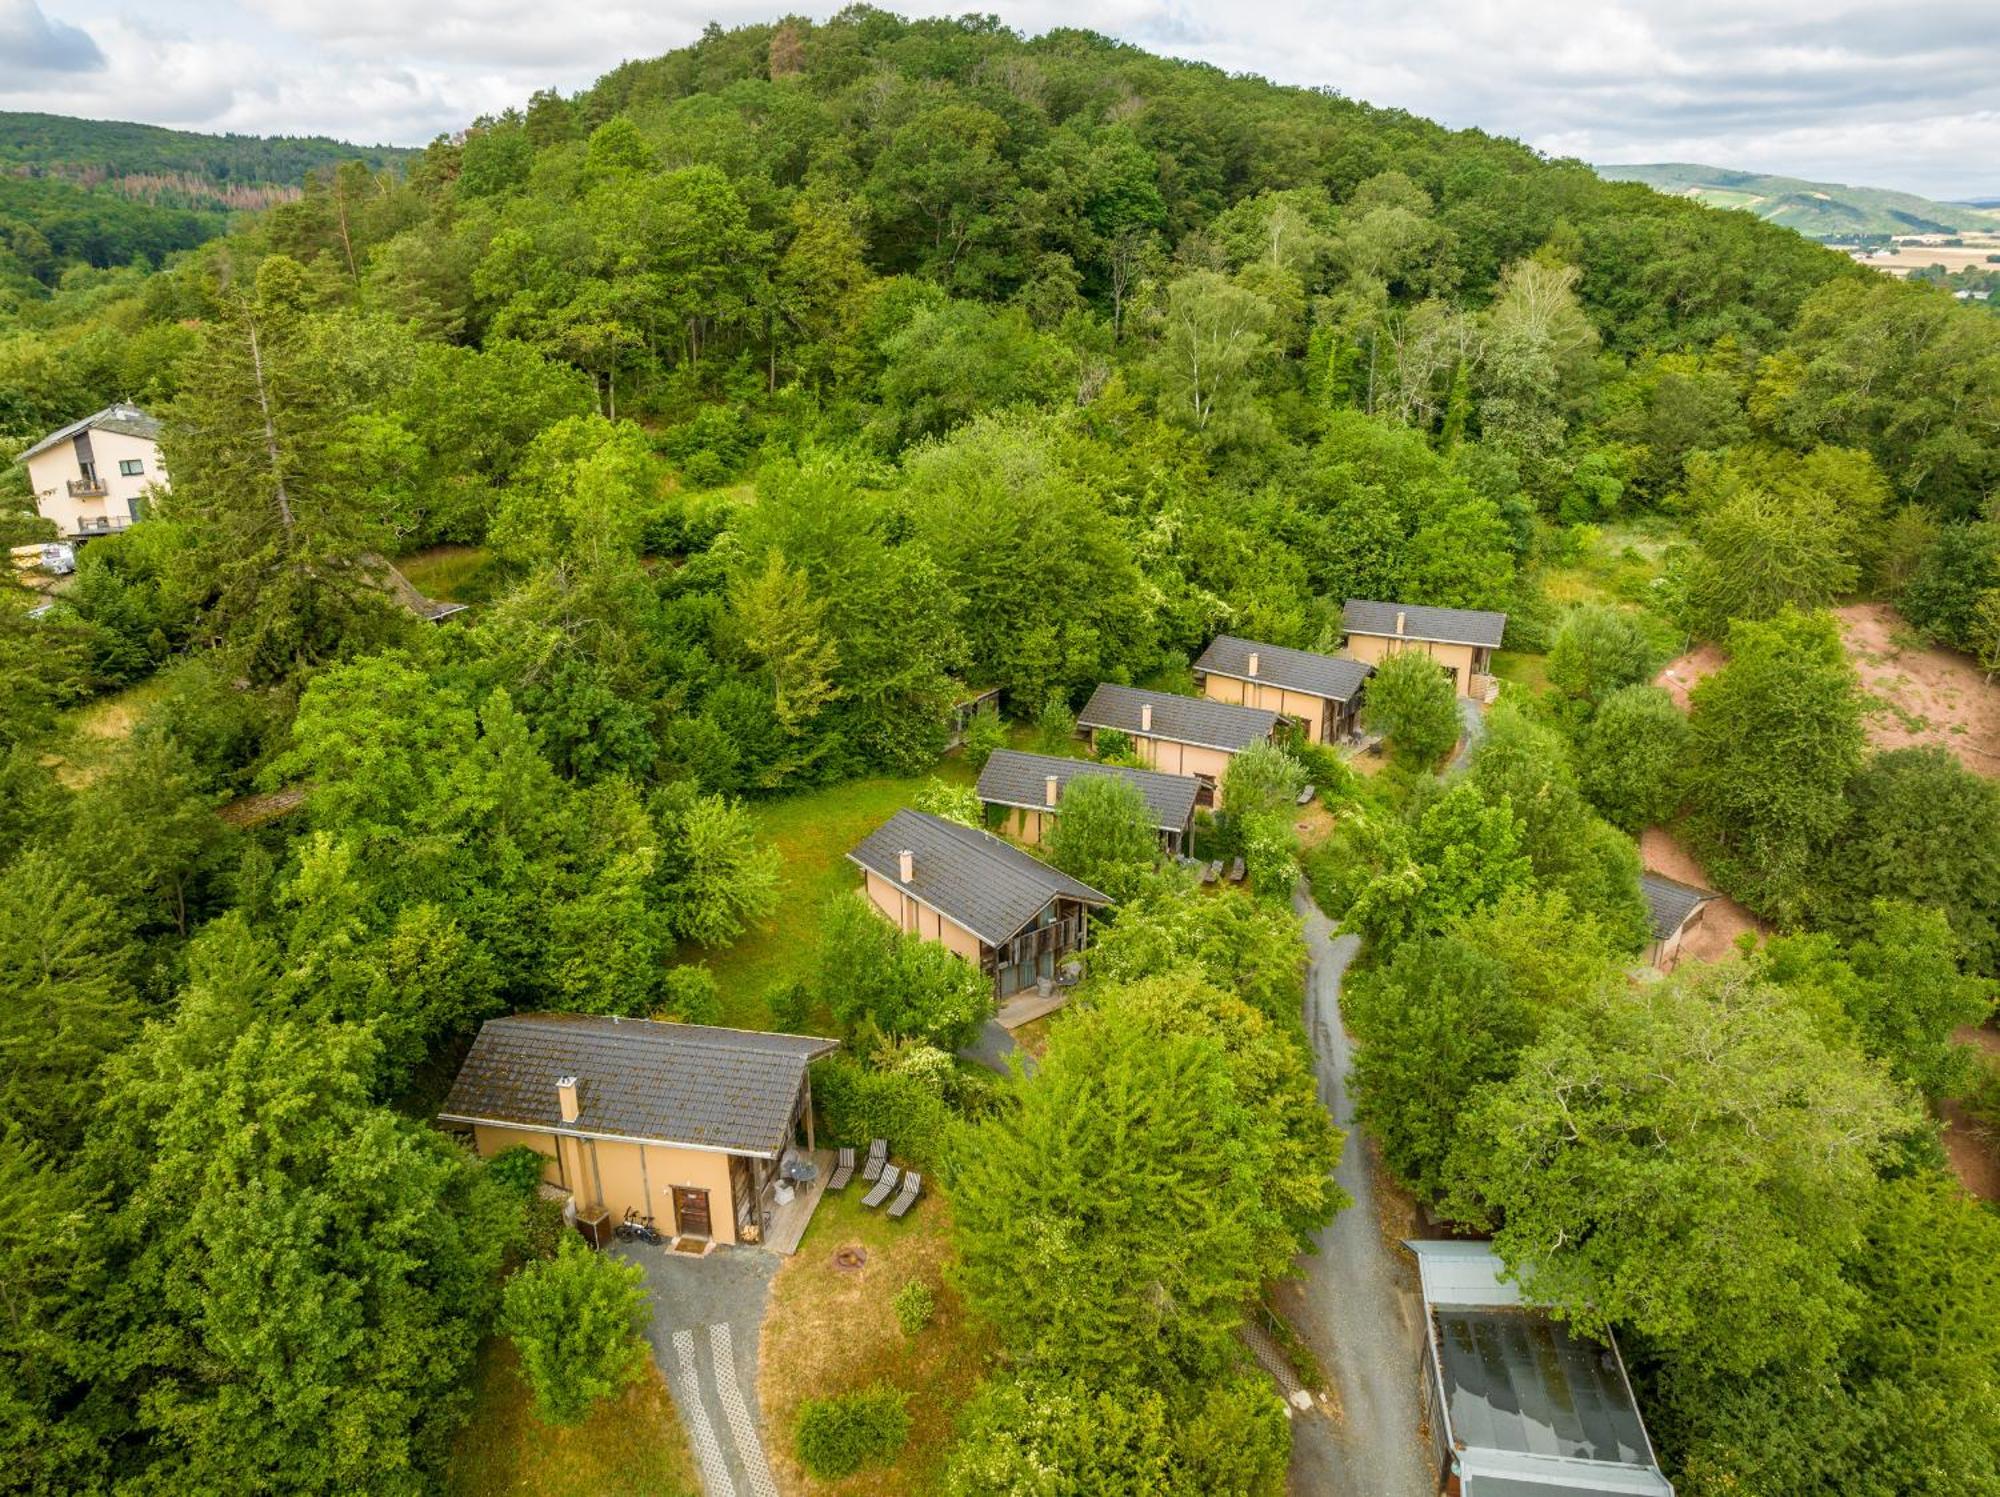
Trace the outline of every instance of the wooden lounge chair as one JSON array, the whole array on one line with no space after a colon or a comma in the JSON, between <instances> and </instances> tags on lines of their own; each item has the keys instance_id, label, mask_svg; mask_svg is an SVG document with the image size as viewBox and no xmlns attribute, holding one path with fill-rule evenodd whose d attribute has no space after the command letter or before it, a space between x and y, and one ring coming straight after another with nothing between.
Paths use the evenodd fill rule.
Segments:
<instances>
[{"instance_id":1,"label":"wooden lounge chair","mask_svg":"<svg viewBox=\"0 0 2000 1497\"><path fill-rule=\"evenodd\" d=\"M918 1198L922 1185L922 1176L918 1173L913 1171L904 1175L901 1192L889 1207L888 1214L890 1218L900 1218L909 1211Z\"/></svg>"},{"instance_id":2,"label":"wooden lounge chair","mask_svg":"<svg viewBox=\"0 0 2000 1497\"><path fill-rule=\"evenodd\" d=\"M856 1166L855 1150L851 1147L841 1147L838 1152L836 1169L829 1179L827 1189L831 1191L838 1191L844 1188L854 1174Z\"/></svg>"},{"instance_id":3,"label":"wooden lounge chair","mask_svg":"<svg viewBox=\"0 0 2000 1497\"><path fill-rule=\"evenodd\" d=\"M1201 882L1205 885L1214 883L1219 879L1223 866L1220 860L1210 861L1204 868L1201 877Z\"/></svg>"},{"instance_id":4,"label":"wooden lounge chair","mask_svg":"<svg viewBox=\"0 0 2000 1497\"><path fill-rule=\"evenodd\" d=\"M880 1176L886 1163L888 1144L886 1139L878 1138L871 1143L865 1166L862 1172L862 1178L867 1182L875 1182Z\"/></svg>"},{"instance_id":5,"label":"wooden lounge chair","mask_svg":"<svg viewBox=\"0 0 2000 1497\"><path fill-rule=\"evenodd\" d=\"M1308 783L1301 791L1297 797L1296 804L1300 806L1306 806L1312 803L1317 787Z\"/></svg>"},{"instance_id":6,"label":"wooden lounge chair","mask_svg":"<svg viewBox=\"0 0 2000 1497\"><path fill-rule=\"evenodd\" d=\"M872 1208L878 1206L890 1196L897 1186L901 1173L897 1167L885 1164L879 1180L862 1201L862 1206Z\"/></svg>"},{"instance_id":7,"label":"wooden lounge chair","mask_svg":"<svg viewBox=\"0 0 2000 1497\"><path fill-rule=\"evenodd\" d=\"M1247 871L1245 861L1242 857L1236 857L1230 866L1228 877L1231 882L1242 883Z\"/></svg>"}]
</instances>

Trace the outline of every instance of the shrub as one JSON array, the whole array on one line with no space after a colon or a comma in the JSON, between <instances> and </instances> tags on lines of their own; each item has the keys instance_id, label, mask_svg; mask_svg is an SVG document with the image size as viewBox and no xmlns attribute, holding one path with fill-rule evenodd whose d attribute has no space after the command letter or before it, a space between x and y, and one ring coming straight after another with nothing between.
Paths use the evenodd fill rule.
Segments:
<instances>
[{"instance_id":1,"label":"shrub","mask_svg":"<svg viewBox=\"0 0 2000 1497\"><path fill-rule=\"evenodd\" d=\"M984 808L973 787L950 784L934 774L919 789L912 800L917 810L971 827L980 827L984 820Z\"/></svg>"},{"instance_id":2,"label":"shrub","mask_svg":"<svg viewBox=\"0 0 2000 1497\"><path fill-rule=\"evenodd\" d=\"M818 991L839 1024L852 1036L865 1022L889 1037L919 1037L951 1052L969 1043L992 1009L991 984L978 968L940 945L889 925L859 892L834 895L823 922L817 981Z\"/></svg>"},{"instance_id":3,"label":"shrub","mask_svg":"<svg viewBox=\"0 0 2000 1497\"><path fill-rule=\"evenodd\" d=\"M1140 763L1131 737L1121 730L1106 728L1097 730L1095 737L1095 753L1100 762L1135 765Z\"/></svg>"},{"instance_id":4,"label":"shrub","mask_svg":"<svg viewBox=\"0 0 2000 1497\"><path fill-rule=\"evenodd\" d=\"M803 980L796 980L776 987L767 996L766 1002L774 1027L783 1032L801 1032L810 1021L812 1005L812 990Z\"/></svg>"},{"instance_id":5,"label":"shrub","mask_svg":"<svg viewBox=\"0 0 2000 1497\"><path fill-rule=\"evenodd\" d=\"M924 1076L869 1070L847 1055L835 1055L814 1064L812 1087L831 1141L862 1148L876 1137L886 1138L897 1156L922 1169L934 1168L954 1119L950 1107Z\"/></svg>"},{"instance_id":6,"label":"shrub","mask_svg":"<svg viewBox=\"0 0 2000 1497\"><path fill-rule=\"evenodd\" d=\"M1369 730L1382 733L1388 740L1392 756L1401 765L1429 768L1457 742L1461 728L1455 693L1446 672L1427 656L1407 652L1393 655L1379 665L1367 686L1360 716Z\"/></svg>"},{"instance_id":7,"label":"shrub","mask_svg":"<svg viewBox=\"0 0 2000 1497\"><path fill-rule=\"evenodd\" d=\"M691 964L667 968L663 978L663 1001L665 1010L675 1019L692 1024L714 1024L720 1019L721 1009L717 981L707 965Z\"/></svg>"},{"instance_id":8,"label":"shrub","mask_svg":"<svg viewBox=\"0 0 2000 1497\"><path fill-rule=\"evenodd\" d=\"M1062 794L1061 815L1056 818L1048 849L1051 861L1063 871L1121 901L1133 892L1159 857L1157 834L1141 791L1125 779L1090 775L1071 780Z\"/></svg>"},{"instance_id":9,"label":"shrub","mask_svg":"<svg viewBox=\"0 0 2000 1497\"><path fill-rule=\"evenodd\" d=\"M813 1476L827 1481L850 1475L864 1466L890 1460L908 1439L910 1421L903 1392L878 1384L866 1389L822 1399L806 1399L799 1407L795 1431L796 1451L801 1465Z\"/></svg>"},{"instance_id":10,"label":"shrub","mask_svg":"<svg viewBox=\"0 0 2000 1497\"><path fill-rule=\"evenodd\" d=\"M1005 729L998 712L989 706L975 712L966 729L964 740L964 752L966 760L975 770L982 769L995 750L1005 746Z\"/></svg>"},{"instance_id":11,"label":"shrub","mask_svg":"<svg viewBox=\"0 0 2000 1497\"><path fill-rule=\"evenodd\" d=\"M546 1160L544 1155L527 1146L514 1146L503 1151L487 1161L486 1170L491 1177L511 1191L524 1196L532 1196L543 1179Z\"/></svg>"},{"instance_id":12,"label":"shrub","mask_svg":"<svg viewBox=\"0 0 2000 1497\"><path fill-rule=\"evenodd\" d=\"M1037 747L1041 752L1060 755L1070 753L1075 746L1076 720L1065 696L1059 692L1051 692L1038 715L1036 724Z\"/></svg>"},{"instance_id":13,"label":"shrub","mask_svg":"<svg viewBox=\"0 0 2000 1497\"><path fill-rule=\"evenodd\" d=\"M892 1304L897 1320L905 1336L914 1337L930 1323L935 1311L935 1298L930 1286L921 1280L913 1279L905 1284L893 1297Z\"/></svg>"},{"instance_id":14,"label":"shrub","mask_svg":"<svg viewBox=\"0 0 2000 1497\"><path fill-rule=\"evenodd\" d=\"M527 1264L508 1281L502 1296L500 1328L514 1342L538 1420L561 1425L579 1423L599 1401L638 1377L647 1351L639 1333L648 1311L641 1267L594 1252L579 1236L568 1234L552 1259Z\"/></svg>"}]
</instances>

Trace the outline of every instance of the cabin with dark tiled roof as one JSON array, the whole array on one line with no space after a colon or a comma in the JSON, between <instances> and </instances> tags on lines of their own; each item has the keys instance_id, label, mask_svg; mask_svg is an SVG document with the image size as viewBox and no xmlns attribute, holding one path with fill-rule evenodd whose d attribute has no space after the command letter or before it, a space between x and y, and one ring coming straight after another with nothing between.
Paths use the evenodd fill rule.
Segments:
<instances>
[{"instance_id":1,"label":"cabin with dark tiled roof","mask_svg":"<svg viewBox=\"0 0 2000 1497\"><path fill-rule=\"evenodd\" d=\"M907 808L896 813L848 855L863 872L863 892L880 913L903 930L937 942L978 967L991 978L997 999L1055 979L1067 958L1088 944L1091 911L1111 904L1111 898L987 831Z\"/></svg>"},{"instance_id":2,"label":"cabin with dark tiled roof","mask_svg":"<svg viewBox=\"0 0 2000 1497\"><path fill-rule=\"evenodd\" d=\"M439 1114L439 1122L468 1134L482 1158L523 1146L544 1157L544 1184L566 1194L580 1220L618 1223L629 1213L651 1220L663 1235L702 1243L771 1242L775 1218L795 1197L781 1176L787 1154L813 1149L809 1062L838 1047L833 1039L593 1015L531 1012L489 1020L481 1027Z\"/></svg>"},{"instance_id":3,"label":"cabin with dark tiled roof","mask_svg":"<svg viewBox=\"0 0 2000 1497\"><path fill-rule=\"evenodd\" d=\"M1025 843L1038 844L1047 837L1061 811L1062 797L1076 780L1089 777L1120 779L1137 789L1166 851L1180 853L1191 833L1193 814L1201 783L1193 777L1088 760L1005 749L994 750L980 774L976 792L987 812L1000 812L1003 830Z\"/></svg>"},{"instance_id":4,"label":"cabin with dark tiled roof","mask_svg":"<svg viewBox=\"0 0 2000 1497\"><path fill-rule=\"evenodd\" d=\"M1640 877L1641 891L1648 907L1652 937L1645 951L1645 962L1663 972L1672 970L1677 961L1687 933L1699 925L1707 905L1720 897L1712 891L1689 885L1651 871L1644 871Z\"/></svg>"},{"instance_id":5,"label":"cabin with dark tiled roof","mask_svg":"<svg viewBox=\"0 0 2000 1497\"><path fill-rule=\"evenodd\" d=\"M1419 653L1429 656L1451 677L1459 696L1491 698L1491 654L1501 646L1507 615L1498 612L1349 599L1343 609L1347 653L1358 661L1374 667L1395 653Z\"/></svg>"},{"instance_id":6,"label":"cabin with dark tiled roof","mask_svg":"<svg viewBox=\"0 0 2000 1497\"><path fill-rule=\"evenodd\" d=\"M1292 723L1309 743L1335 743L1351 734L1364 685L1373 667L1355 659L1285 647L1226 635L1217 637L1193 665L1197 685L1210 700L1274 711Z\"/></svg>"},{"instance_id":7,"label":"cabin with dark tiled roof","mask_svg":"<svg viewBox=\"0 0 2000 1497\"><path fill-rule=\"evenodd\" d=\"M1145 766L1164 772L1191 775L1200 782L1197 805L1219 806L1221 781L1233 756L1254 743L1273 740L1281 723L1273 710L1233 705L1213 700L1108 683L1099 685L1077 719L1077 726L1089 735L1093 749L1101 748L1102 734L1112 730L1126 735Z\"/></svg>"}]
</instances>

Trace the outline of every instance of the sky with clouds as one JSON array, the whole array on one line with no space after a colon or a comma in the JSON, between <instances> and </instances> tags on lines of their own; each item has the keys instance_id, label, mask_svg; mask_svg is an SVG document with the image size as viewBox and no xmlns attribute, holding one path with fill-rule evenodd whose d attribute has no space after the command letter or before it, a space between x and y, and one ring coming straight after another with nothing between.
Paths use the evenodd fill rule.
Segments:
<instances>
[{"instance_id":1,"label":"sky with clouds","mask_svg":"<svg viewBox=\"0 0 2000 1497\"><path fill-rule=\"evenodd\" d=\"M1336 0L962 0L957 4L888 3L905 14L990 10L1021 31L1084 25L1151 50L1302 84L1521 139L1548 152L1600 162L1692 161L1955 197L2000 195L2000 0L1924 0L1842 9L1836 0ZM745 0L592 0L103 0L0 0L0 107L259 133L322 133L365 143L419 144L548 86L574 92L623 59L654 55L691 41L709 19L731 26L791 11L823 17L837 5Z\"/></svg>"}]
</instances>

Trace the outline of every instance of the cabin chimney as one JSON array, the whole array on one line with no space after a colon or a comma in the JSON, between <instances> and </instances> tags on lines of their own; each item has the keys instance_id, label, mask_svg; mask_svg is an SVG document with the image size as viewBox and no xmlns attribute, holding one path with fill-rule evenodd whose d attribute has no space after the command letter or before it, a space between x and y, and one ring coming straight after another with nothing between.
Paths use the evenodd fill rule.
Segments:
<instances>
[{"instance_id":1,"label":"cabin chimney","mask_svg":"<svg viewBox=\"0 0 2000 1497\"><path fill-rule=\"evenodd\" d=\"M1059 792L1059 777L1053 773L1045 777L1045 801L1048 806L1053 807L1057 805Z\"/></svg>"},{"instance_id":2,"label":"cabin chimney","mask_svg":"<svg viewBox=\"0 0 2000 1497\"><path fill-rule=\"evenodd\" d=\"M1247 675L1253 678L1257 677L1259 672L1260 657L1258 652L1253 651L1248 654L1247 669Z\"/></svg>"},{"instance_id":3,"label":"cabin chimney","mask_svg":"<svg viewBox=\"0 0 2000 1497\"><path fill-rule=\"evenodd\" d=\"M570 1123L576 1122L580 1114L578 1095L578 1078L573 1075L565 1075L557 1079L557 1088L562 1121Z\"/></svg>"},{"instance_id":4,"label":"cabin chimney","mask_svg":"<svg viewBox=\"0 0 2000 1497\"><path fill-rule=\"evenodd\" d=\"M1404 635L1406 631L1406 620L1407 616L1405 612L1399 611L1396 616L1396 634L1400 636Z\"/></svg>"},{"instance_id":5,"label":"cabin chimney","mask_svg":"<svg viewBox=\"0 0 2000 1497\"><path fill-rule=\"evenodd\" d=\"M899 880L906 885L913 883L914 877L914 851L909 849L899 850L898 857Z\"/></svg>"},{"instance_id":6,"label":"cabin chimney","mask_svg":"<svg viewBox=\"0 0 2000 1497\"><path fill-rule=\"evenodd\" d=\"M1152 729L1153 717L1153 711L1151 703L1143 703L1140 709L1140 729L1142 733L1150 733Z\"/></svg>"}]
</instances>

